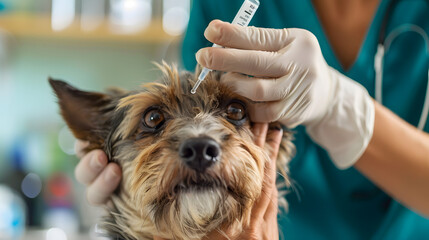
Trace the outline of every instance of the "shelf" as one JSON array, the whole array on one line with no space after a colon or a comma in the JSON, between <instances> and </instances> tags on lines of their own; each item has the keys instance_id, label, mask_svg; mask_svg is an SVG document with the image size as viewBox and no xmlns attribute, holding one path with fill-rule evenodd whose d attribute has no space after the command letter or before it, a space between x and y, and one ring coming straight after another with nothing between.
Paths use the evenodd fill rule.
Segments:
<instances>
[{"instance_id":1,"label":"shelf","mask_svg":"<svg viewBox=\"0 0 429 240\"><path fill-rule=\"evenodd\" d=\"M155 43L177 41L179 37L169 35L163 31L161 20L152 20L151 24L144 30L130 34L121 34L112 32L108 21L102 22L96 29L89 31L82 30L79 21L75 21L65 29L60 31L53 31L51 27L51 20L49 16L43 15L13 14L4 14L0 14L0 29L10 33L14 36L28 38L43 38L90 41L115 41L124 42L147 43Z\"/></svg>"}]
</instances>

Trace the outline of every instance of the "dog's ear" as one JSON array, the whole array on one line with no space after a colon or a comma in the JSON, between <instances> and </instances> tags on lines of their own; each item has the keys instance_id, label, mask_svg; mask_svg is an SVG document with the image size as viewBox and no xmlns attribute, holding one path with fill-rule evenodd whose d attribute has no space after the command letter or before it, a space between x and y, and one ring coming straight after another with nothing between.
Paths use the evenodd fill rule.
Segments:
<instances>
[{"instance_id":1,"label":"dog's ear","mask_svg":"<svg viewBox=\"0 0 429 240\"><path fill-rule=\"evenodd\" d=\"M89 141L91 146L95 148L99 148L103 146L105 140L108 134L109 114L115 109L110 95L94 92L90 92L82 91L62 81L56 80L50 78L49 82L58 98L59 103L62 115L75 137L79 139Z\"/></svg>"}]
</instances>

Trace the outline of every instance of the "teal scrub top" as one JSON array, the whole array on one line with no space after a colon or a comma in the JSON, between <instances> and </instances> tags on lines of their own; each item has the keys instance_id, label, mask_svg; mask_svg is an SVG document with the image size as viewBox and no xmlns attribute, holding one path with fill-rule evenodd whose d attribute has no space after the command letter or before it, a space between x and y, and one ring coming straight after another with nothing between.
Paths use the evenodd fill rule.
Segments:
<instances>
[{"instance_id":1,"label":"teal scrub top","mask_svg":"<svg viewBox=\"0 0 429 240\"><path fill-rule=\"evenodd\" d=\"M287 197L289 204L289 212L279 215L280 235L288 239L407 239L429 239L429 220L410 210L394 200L354 169L340 170L334 166L326 152L309 138L303 127L296 127L294 140L297 152L290 164L290 176L294 183L294 189ZM302 28L311 31L318 39L324 56L328 64L363 85L373 97L375 80L374 57L383 17L392 0L381 0L377 11L355 62L348 70L342 68L329 43L310 0L260 0L261 4L250 25L269 28ZM395 38L384 57L383 92L383 104L408 122L416 126L420 118L428 82L428 62L427 47L422 37L414 33L406 32ZM243 1L239 0L193 0L189 25L184 39L182 52L184 67L191 71L196 67L195 54L200 48L212 45L203 36L204 30L211 20L216 19L231 22ZM386 35L402 24L416 24L429 33L429 0L400 0L392 10L386 26ZM425 131L429 131L429 124L427 121Z\"/></svg>"}]
</instances>

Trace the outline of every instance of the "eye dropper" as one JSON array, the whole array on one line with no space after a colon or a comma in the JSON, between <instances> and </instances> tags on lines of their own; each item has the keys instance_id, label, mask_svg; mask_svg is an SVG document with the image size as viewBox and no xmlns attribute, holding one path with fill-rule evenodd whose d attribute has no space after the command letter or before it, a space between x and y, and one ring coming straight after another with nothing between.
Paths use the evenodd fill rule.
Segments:
<instances>
[{"instance_id":1,"label":"eye dropper","mask_svg":"<svg viewBox=\"0 0 429 240\"><path fill-rule=\"evenodd\" d=\"M249 23L254 15L256 11L259 6L259 1L257 0L245 0L236 15L232 22L232 24L243 26L248 26ZM213 70L204 67L201 72L198 78L198 80L194 86L191 91L192 94L195 94L198 87L208 74L208 73ZM213 44L212 47L223 47L217 44Z\"/></svg>"}]
</instances>

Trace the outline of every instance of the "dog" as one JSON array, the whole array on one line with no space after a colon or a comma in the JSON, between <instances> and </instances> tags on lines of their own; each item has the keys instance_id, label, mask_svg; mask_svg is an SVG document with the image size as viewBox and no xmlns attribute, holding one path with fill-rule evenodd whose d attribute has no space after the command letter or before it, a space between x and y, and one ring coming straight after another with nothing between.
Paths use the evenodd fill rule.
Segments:
<instances>
[{"instance_id":1,"label":"dog","mask_svg":"<svg viewBox=\"0 0 429 240\"><path fill-rule=\"evenodd\" d=\"M76 138L88 141L90 145L84 150L103 149L110 160L119 164L123 172L123 180L107 205L108 212L101 225L113 239L153 239L153 235L169 239L201 239L209 233L226 227L238 231L249 224L251 210L254 203L261 194L265 162L269 160L267 152L254 144L251 129L251 122L246 107L250 102L220 82L222 74L214 72L209 74L194 95L189 92L196 81L200 69L194 74L178 71L177 67L162 63L157 66L164 72L161 81L147 84L137 91L128 91L113 89L106 93L90 92L79 90L62 81L50 79L49 81L58 99L62 116ZM286 186L289 182L287 164L293 154L292 133L285 130L277 161L277 170L282 173ZM286 205L283 194L282 201Z\"/></svg>"}]
</instances>

